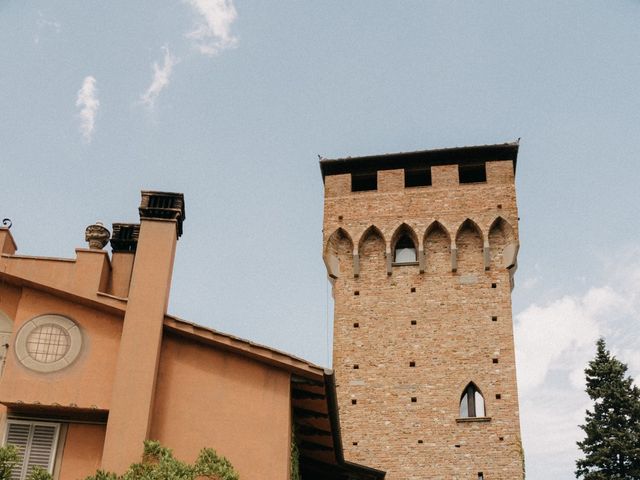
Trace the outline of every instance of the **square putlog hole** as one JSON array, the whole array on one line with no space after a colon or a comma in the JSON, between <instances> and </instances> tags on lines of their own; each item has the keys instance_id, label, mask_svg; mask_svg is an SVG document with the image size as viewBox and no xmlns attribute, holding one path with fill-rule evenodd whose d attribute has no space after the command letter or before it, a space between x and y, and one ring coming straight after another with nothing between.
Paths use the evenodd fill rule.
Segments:
<instances>
[{"instance_id":1,"label":"square putlog hole","mask_svg":"<svg viewBox=\"0 0 640 480\"><path fill-rule=\"evenodd\" d=\"M354 292L354 296L359 296L360 294L361 293L357 290L355 291Z\"/></svg>"},{"instance_id":2,"label":"square putlog hole","mask_svg":"<svg viewBox=\"0 0 640 480\"><path fill-rule=\"evenodd\" d=\"M495 289L496 287L497 289L497 283L492 283L491 286L491 288Z\"/></svg>"},{"instance_id":3,"label":"square putlog hole","mask_svg":"<svg viewBox=\"0 0 640 480\"><path fill-rule=\"evenodd\" d=\"M416 287L411 287L411 293L415 293L416 291Z\"/></svg>"},{"instance_id":4,"label":"square putlog hole","mask_svg":"<svg viewBox=\"0 0 640 480\"><path fill-rule=\"evenodd\" d=\"M500 400L501 398L501 393L500 395L499 393L495 395L496 400Z\"/></svg>"},{"instance_id":5,"label":"square putlog hole","mask_svg":"<svg viewBox=\"0 0 640 480\"><path fill-rule=\"evenodd\" d=\"M353 367L353 369L359 369L359 365L358 364L354 364Z\"/></svg>"},{"instance_id":6,"label":"square putlog hole","mask_svg":"<svg viewBox=\"0 0 640 480\"><path fill-rule=\"evenodd\" d=\"M417 397L411 397L411 402L413 403L417 403Z\"/></svg>"},{"instance_id":7,"label":"square putlog hole","mask_svg":"<svg viewBox=\"0 0 640 480\"><path fill-rule=\"evenodd\" d=\"M498 318L497 316L492 316L491 319L492 321L497 322Z\"/></svg>"},{"instance_id":8,"label":"square putlog hole","mask_svg":"<svg viewBox=\"0 0 640 480\"><path fill-rule=\"evenodd\" d=\"M358 444L358 442L352 442L353 447L354 446L357 446Z\"/></svg>"},{"instance_id":9,"label":"square putlog hole","mask_svg":"<svg viewBox=\"0 0 640 480\"><path fill-rule=\"evenodd\" d=\"M411 325L417 325L417 321L415 320L411 320Z\"/></svg>"},{"instance_id":10,"label":"square putlog hole","mask_svg":"<svg viewBox=\"0 0 640 480\"><path fill-rule=\"evenodd\" d=\"M359 322L358 324L357 322L353 324L354 329L355 328L359 328Z\"/></svg>"},{"instance_id":11,"label":"square putlog hole","mask_svg":"<svg viewBox=\"0 0 640 480\"><path fill-rule=\"evenodd\" d=\"M498 364L499 361L498 358L493 358L492 361L494 364Z\"/></svg>"},{"instance_id":12,"label":"square putlog hole","mask_svg":"<svg viewBox=\"0 0 640 480\"><path fill-rule=\"evenodd\" d=\"M352 399L351 402L352 405L356 405L357 403L357 399Z\"/></svg>"},{"instance_id":13,"label":"square putlog hole","mask_svg":"<svg viewBox=\"0 0 640 480\"><path fill-rule=\"evenodd\" d=\"M414 361L410 361L409 363L409 367L414 367L416 366L416 362Z\"/></svg>"}]
</instances>

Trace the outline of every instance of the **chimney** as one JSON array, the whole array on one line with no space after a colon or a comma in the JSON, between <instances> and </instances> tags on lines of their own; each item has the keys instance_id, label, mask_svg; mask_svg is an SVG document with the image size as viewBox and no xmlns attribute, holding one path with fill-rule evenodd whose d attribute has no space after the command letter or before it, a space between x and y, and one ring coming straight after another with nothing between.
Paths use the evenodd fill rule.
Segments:
<instances>
[{"instance_id":1,"label":"chimney","mask_svg":"<svg viewBox=\"0 0 640 480\"><path fill-rule=\"evenodd\" d=\"M121 224L114 225L114 256L129 255L133 264L128 294L128 298L119 350L102 461L102 469L122 474L130 464L140 460L143 450L143 441L147 439L150 427L164 318L168 302L176 244L182 232L182 225L185 218L184 199L181 193L143 191L139 209L141 225Z\"/></svg>"},{"instance_id":2,"label":"chimney","mask_svg":"<svg viewBox=\"0 0 640 480\"><path fill-rule=\"evenodd\" d=\"M129 294L130 283L140 230L140 224L120 223L114 223L112 226L112 233L110 241L112 252L111 264L112 268L111 283L109 287L109 293L116 296L126 298Z\"/></svg>"}]
</instances>

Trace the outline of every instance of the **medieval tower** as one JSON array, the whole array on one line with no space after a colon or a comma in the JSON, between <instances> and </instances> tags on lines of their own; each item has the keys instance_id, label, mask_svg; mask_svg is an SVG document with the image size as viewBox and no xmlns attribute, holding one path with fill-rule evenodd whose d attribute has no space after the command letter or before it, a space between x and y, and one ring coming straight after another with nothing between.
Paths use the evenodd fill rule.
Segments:
<instances>
[{"instance_id":1,"label":"medieval tower","mask_svg":"<svg viewBox=\"0 0 640 480\"><path fill-rule=\"evenodd\" d=\"M511 143L351 158L320 160L325 190L323 255L332 284L335 305L333 358L346 459L386 470L388 480L464 479L473 480L514 480L524 478L519 420L511 305L511 293L518 249L518 218L514 181L518 144Z\"/></svg>"}]
</instances>

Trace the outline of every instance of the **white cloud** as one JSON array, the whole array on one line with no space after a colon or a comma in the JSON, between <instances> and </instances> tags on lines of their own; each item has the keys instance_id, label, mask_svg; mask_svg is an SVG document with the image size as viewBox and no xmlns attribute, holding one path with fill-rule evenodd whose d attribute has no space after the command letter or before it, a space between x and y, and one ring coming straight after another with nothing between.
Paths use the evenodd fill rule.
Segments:
<instances>
[{"instance_id":1,"label":"white cloud","mask_svg":"<svg viewBox=\"0 0 640 480\"><path fill-rule=\"evenodd\" d=\"M640 354L637 347L640 341L640 247L609 258L601 285L591 287L579 294L565 295L542 304L532 304L515 316L515 335L518 366L518 381L521 403L521 421L524 447L529 467L527 477L533 480L548 478L566 479L573 478L574 463L579 454L575 442L583 438L583 433L578 427L584 420L585 409L591 404L584 390L584 369L595 354L595 342L601 336L605 337L609 349L622 361L629 365L629 372L637 380L640 373Z\"/></svg>"},{"instance_id":2,"label":"white cloud","mask_svg":"<svg viewBox=\"0 0 640 480\"><path fill-rule=\"evenodd\" d=\"M141 95L140 99L148 108L153 108L156 100L162 90L168 86L173 69L173 68L178 62L177 58L172 55L167 46L163 47L164 55L163 65L161 66L154 62L153 67L154 73L152 81L147 90Z\"/></svg>"},{"instance_id":3,"label":"white cloud","mask_svg":"<svg viewBox=\"0 0 640 480\"><path fill-rule=\"evenodd\" d=\"M78 92L75 105L81 109L78 115L80 119L80 131L87 142L91 142L95 128L95 120L100 103L97 98L96 79L92 76L87 76L83 81L82 86Z\"/></svg>"},{"instance_id":4,"label":"white cloud","mask_svg":"<svg viewBox=\"0 0 640 480\"><path fill-rule=\"evenodd\" d=\"M42 31L47 30L51 30L56 33L60 33L61 29L61 24L54 20L49 20L45 18L42 11L38 11L37 32L34 38L34 43L38 44L40 41L40 36Z\"/></svg>"},{"instance_id":5,"label":"white cloud","mask_svg":"<svg viewBox=\"0 0 640 480\"><path fill-rule=\"evenodd\" d=\"M234 47L237 43L237 38L231 34L231 27L238 15L232 0L184 0L195 9L199 17L197 21L195 29L187 34L186 36L195 42L195 47L202 53L211 56L215 55L225 49Z\"/></svg>"}]
</instances>

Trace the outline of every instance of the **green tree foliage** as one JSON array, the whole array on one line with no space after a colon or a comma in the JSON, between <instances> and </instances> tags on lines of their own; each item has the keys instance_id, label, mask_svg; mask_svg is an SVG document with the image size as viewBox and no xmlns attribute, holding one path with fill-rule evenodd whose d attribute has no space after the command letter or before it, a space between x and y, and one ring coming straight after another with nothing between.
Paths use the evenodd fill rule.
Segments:
<instances>
[{"instance_id":1,"label":"green tree foliage","mask_svg":"<svg viewBox=\"0 0 640 480\"><path fill-rule=\"evenodd\" d=\"M197 479L224 480L239 480L239 476L229 461L224 457L218 456L213 449L207 448L201 450L195 463L191 465L175 459L171 450L162 446L158 441L146 441L142 462L131 465L127 471L121 476L109 472L99 471L85 480L193 480Z\"/></svg>"},{"instance_id":2,"label":"green tree foliage","mask_svg":"<svg viewBox=\"0 0 640 480\"><path fill-rule=\"evenodd\" d=\"M8 445L0 448L0 480L9 480L12 472L13 468L18 465L19 461L19 454L18 449L12 445Z\"/></svg>"},{"instance_id":3,"label":"green tree foliage","mask_svg":"<svg viewBox=\"0 0 640 480\"><path fill-rule=\"evenodd\" d=\"M585 456L576 462L576 476L585 480L640 480L640 389L633 384L633 378L626 376L627 366L612 356L606 348L604 338L597 341L597 353L595 359L590 362L585 370L586 378L586 392L594 402L593 411L586 411L586 423L580 426L585 433L585 439L577 444Z\"/></svg>"},{"instance_id":4,"label":"green tree foliage","mask_svg":"<svg viewBox=\"0 0 640 480\"><path fill-rule=\"evenodd\" d=\"M10 444L0 448L0 480L10 480L12 470L20 464L22 460L18 449L13 445ZM50 474L45 470L39 467L34 467L26 480L51 480L52 478Z\"/></svg>"}]
</instances>

